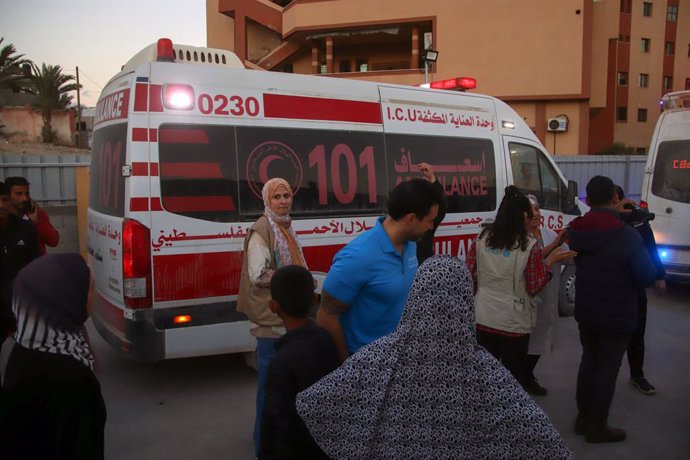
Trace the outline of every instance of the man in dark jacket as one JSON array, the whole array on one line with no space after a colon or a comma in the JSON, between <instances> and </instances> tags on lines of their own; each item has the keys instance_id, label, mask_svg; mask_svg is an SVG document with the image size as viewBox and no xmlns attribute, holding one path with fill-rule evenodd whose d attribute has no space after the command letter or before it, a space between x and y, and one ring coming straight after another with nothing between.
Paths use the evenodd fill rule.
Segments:
<instances>
[{"instance_id":1,"label":"man in dark jacket","mask_svg":"<svg viewBox=\"0 0 690 460\"><path fill-rule=\"evenodd\" d=\"M5 183L0 182L0 345L7 335L14 330L14 320L11 310L12 282L21 269L34 259L40 256L40 252L37 234L31 223L13 214L10 209L9 190Z\"/></svg>"},{"instance_id":2,"label":"man in dark jacket","mask_svg":"<svg viewBox=\"0 0 690 460\"><path fill-rule=\"evenodd\" d=\"M633 332L627 350L627 355L630 371L630 383L643 394L651 395L656 393L656 389L645 377L643 369L645 346L644 336L645 336L648 300L645 286L637 286L637 299L639 311L637 327ZM656 278L654 284L655 289L660 295L666 291L665 270L659 256L655 238L649 222L653 214L637 209L628 216L624 216L623 221L638 232L656 268ZM625 196L623 190L620 186L616 186L617 195L619 200L623 200Z\"/></svg>"},{"instance_id":3,"label":"man in dark jacket","mask_svg":"<svg viewBox=\"0 0 690 460\"><path fill-rule=\"evenodd\" d=\"M578 253L575 259L577 269L575 311L575 318L578 323L583 352L578 374L576 398L579 413L575 423L575 433L586 435L587 442L618 442L627 438L624 430L607 426L608 415L622 358L638 320L637 287L651 285L657 273L642 240L636 231L622 222L619 215L626 201L618 201L614 184L610 178L596 175L587 185L587 201L592 210L571 222L568 233L570 248Z\"/></svg>"}]
</instances>

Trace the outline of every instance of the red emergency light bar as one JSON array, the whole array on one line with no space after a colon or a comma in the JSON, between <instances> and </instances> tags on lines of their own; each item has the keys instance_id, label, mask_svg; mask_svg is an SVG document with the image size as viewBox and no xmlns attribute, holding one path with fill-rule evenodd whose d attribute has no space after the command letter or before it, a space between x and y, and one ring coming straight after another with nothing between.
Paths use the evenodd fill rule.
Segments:
<instances>
[{"instance_id":1,"label":"red emergency light bar","mask_svg":"<svg viewBox=\"0 0 690 460\"><path fill-rule=\"evenodd\" d=\"M430 84L430 88L439 89L464 91L476 88L476 79L468 77L458 77L455 78L431 82Z\"/></svg>"},{"instance_id":2,"label":"red emergency light bar","mask_svg":"<svg viewBox=\"0 0 690 460\"><path fill-rule=\"evenodd\" d=\"M157 61L162 62L174 62L175 58L175 52L174 54L173 44L171 40L167 38L162 38L157 41Z\"/></svg>"}]
</instances>

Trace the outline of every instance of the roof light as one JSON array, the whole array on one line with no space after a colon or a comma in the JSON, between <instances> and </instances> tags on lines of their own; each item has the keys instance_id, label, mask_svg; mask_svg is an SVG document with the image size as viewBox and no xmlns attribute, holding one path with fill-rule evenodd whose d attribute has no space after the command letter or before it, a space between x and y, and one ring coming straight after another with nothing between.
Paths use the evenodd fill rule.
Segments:
<instances>
[{"instance_id":1,"label":"roof light","mask_svg":"<svg viewBox=\"0 0 690 460\"><path fill-rule=\"evenodd\" d=\"M476 89L476 79L468 77L459 77L455 78L431 82L430 87L435 89L456 90L465 91L469 89Z\"/></svg>"},{"instance_id":2,"label":"roof light","mask_svg":"<svg viewBox=\"0 0 690 460\"><path fill-rule=\"evenodd\" d=\"M184 110L189 110L193 109L195 104L193 88L189 85L177 84L165 84L163 87L163 99L165 107L169 109Z\"/></svg>"},{"instance_id":3,"label":"roof light","mask_svg":"<svg viewBox=\"0 0 690 460\"><path fill-rule=\"evenodd\" d=\"M157 41L157 61L162 62L174 62L175 58L172 41L167 38L162 38Z\"/></svg>"},{"instance_id":4,"label":"roof light","mask_svg":"<svg viewBox=\"0 0 690 460\"><path fill-rule=\"evenodd\" d=\"M503 120L502 121L502 127L508 129L515 129L515 124L513 121Z\"/></svg>"}]
</instances>

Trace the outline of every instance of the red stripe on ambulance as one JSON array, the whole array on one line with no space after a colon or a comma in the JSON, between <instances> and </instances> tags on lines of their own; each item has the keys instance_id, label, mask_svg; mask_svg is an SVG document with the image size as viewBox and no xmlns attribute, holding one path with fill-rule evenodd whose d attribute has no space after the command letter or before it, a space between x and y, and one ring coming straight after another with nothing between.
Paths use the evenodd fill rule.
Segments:
<instances>
[{"instance_id":1,"label":"red stripe on ambulance","mask_svg":"<svg viewBox=\"0 0 690 460\"><path fill-rule=\"evenodd\" d=\"M168 178L173 177L177 178L198 179L204 178L217 179L223 179L223 175L220 167L220 163L209 163L187 162L179 162L177 163L165 163L161 165L161 172L164 177Z\"/></svg>"},{"instance_id":2,"label":"red stripe on ambulance","mask_svg":"<svg viewBox=\"0 0 690 460\"><path fill-rule=\"evenodd\" d=\"M137 83L135 89L134 112L144 112L148 111L153 112L163 112L162 93L162 85L148 85L144 83Z\"/></svg>"},{"instance_id":3,"label":"red stripe on ambulance","mask_svg":"<svg viewBox=\"0 0 690 460\"><path fill-rule=\"evenodd\" d=\"M171 301L235 295L239 292L239 276L235 275L240 272L242 263L243 253L239 252L224 252L166 255L153 255L154 295L154 302Z\"/></svg>"},{"instance_id":4,"label":"red stripe on ambulance","mask_svg":"<svg viewBox=\"0 0 690 460\"><path fill-rule=\"evenodd\" d=\"M145 162L132 162L132 176L149 176L149 164Z\"/></svg>"},{"instance_id":5,"label":"red stripe on ambulance","mask_svg":"<svg viewBox=\"0 0 690 460\"><path fill-rule=\"evenodd\" d=\"M130 197L130 212L155 211L162 211L163 209L161 202L159 197L150 197L150 199L147 197Z\"/></svg>"},{"instance_id":6,"label":"red stripe on ambulance","mask_svg":"<svg viewBox=\"0 0 690 460\"><path fill-rule=\"evenodd\" d=\"M157 129L153 128L132 128L132 142L157 142Z\"/></svg>"},{"instance_id":7,"label":"red stripe on ambulance","mask_svg":"<svg viewBox=\"0 0 690 460\"><path fill-rule=\"evenodd\" d=\"M167 128L165 129L161 129L160 136L160 143L172 143L195 144L209 144L209 140L206 131L202 129L179 129Z\"/></svg>"},{"instance_id":8,"label":"red stripe on ambulance","mask_svg":"<svg viewBox=\"0 0 690 460\"><path fill-rule=\"evenodd\" d=\"M370 102L285 95L271 94L263 94L264 114L266 118L298 119L311 120L320 120L382 124L381 108L379 102Z\"/></svg>"},{"instance_id":9,"label":"red stripe on ambulance","mask_svg":"<svg viewBox=\"0 0 690 460\"><path fill-rule=\"evenodd\" d=\"M165 198L166 210L177 213L194 212L205 211L203 212L214 211L224 211L231 212L237 210L231 196L208 196L206 195L201 197L197 196L176 196L169 196Z\"/></svg>"}]
</instances>

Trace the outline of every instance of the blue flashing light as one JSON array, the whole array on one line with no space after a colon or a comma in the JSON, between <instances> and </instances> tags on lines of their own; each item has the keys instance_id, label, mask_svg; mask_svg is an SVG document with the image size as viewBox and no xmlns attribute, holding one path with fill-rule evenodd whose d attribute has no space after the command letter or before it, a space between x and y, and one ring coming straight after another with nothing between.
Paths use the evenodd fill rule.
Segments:
<instances>
[{"instance_id":1,"label":"blue flashing light","mask_svg":"<svg viewBox=\"0 0 690 460\"><path fill-rule=\"evenodd\" d=\"M658 253L661 260L667 260L669 256L669 251L665 248L658 248Z\"/></svg>"}]
</instances>

